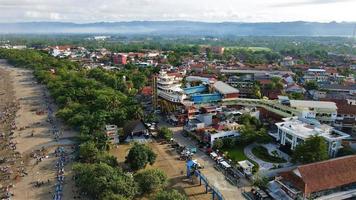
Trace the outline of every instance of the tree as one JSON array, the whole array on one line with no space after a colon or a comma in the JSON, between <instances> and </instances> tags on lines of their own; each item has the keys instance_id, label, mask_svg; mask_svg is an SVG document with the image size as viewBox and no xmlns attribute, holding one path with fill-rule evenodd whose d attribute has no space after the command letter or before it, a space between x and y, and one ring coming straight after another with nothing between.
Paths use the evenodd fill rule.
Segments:
<instances>
[{"instance_id":1,"label":"tree","mask_svg":"<svg viewBox=\"0 0 356 200\"><path fill-rule=\"evenodd\" d=\"M262 97L261 91L259 86L256 84L254 84L253 89L252 88L254 98L261 99Z\"/></svg>"},{"instance_id":2,"label":"tree","mask_svg":"<svg viewBox=\"0 0 356 200\"><path fill-rule=\"evenodd\" d=\"M258 174L256 174L253 179L253 186L259 187L261 188L265 188L267 186L268 182L268 178L264 176L262 176Z\"/></svg>"},{"instance_id":3,"label":"tree","mask_svg":"<svg viewBox=\"0 0 356 200\"><path fill-rule=\"evenodd\" d=\"M167 191L163 190L159 192L156 196L154 200L188 200L188 198L182 194L180 194L177 190L173 190Z\"/></svg>"},{"instance_id":4,"label":"tree","mask_svg":"<svg viewBox=\"0 0 356 200\"><path fill-rule=\"evenodd\" d=\"M220 139L216 139L215 141L214 139L213 148L213 149L217 150L222 148L224 146L224 142Z\"/></svg>"},{"instance_id":5,"label":"tree","mask_svg":"<svg viewBox=\"0 0 356 200\"><path fill-rule=\"evenodd\" d=\"M135 180L138 184L139 188L142 193L149 193L161 188L166 184L167 180L167 176L162 170L158 169L146 169L148 170L141 171L136 174L135 174L134 178Z\"/></svg>"},{"instance_id":6,"label":"tree","mask_svg":"<svg viewBox=\"0 0 356 200\"><path fill-rule=\"evenodd\" d=\"M116 195L119 195L131 199L138 193L138 187L132 176L123 172L122 173L122 169L114 168L104 163L94 164L82 164L78 163L73 166L74 175L76 184L81 191L87 193L90 198L96 199L100 199L100 197L110 195L113 199L117 199L120 197Z\"/></svg>"},{"instance_id":7,"label":"tree","mask_svg":"<svg viewBox=\"0 0 356 200\"><path fill-rule=\"evenodd\" d=\"M319 86L317 82L315 81L307 81L305 84L305 88L308 90L318 90L319 88Z\"/></svg>"},{"instance_id":8,"label":"tree","mask_svg":"<svg viewBox=\"0 0 356 200\"><path fill-rule=\"evenodd\" d=\"M96 146L94 142L92 142L88 141L80 145L79 152L79 156L82 161L88 163L92 163L96 160L97 154L98 156L99 151Z\"/></svg>"},{"instance_id":9,"label":"tree","mask_svg":"<svg viewBox=\"0 0 356 200\"><path fill-rule=\"evenodd\" d=\"M152 149L144 144L141 144L135 143L133 147L131 148L127 157L126 158L126 163L128 163L130 168L133 170L137 171L137 170L145 168L146 165L148 164L152 165L155 162L156 158L157 155L152 151Z\"/></svg>"},{"instance_id":10,"label":"tree","mask_svg":"<svg viewBox=\"0 0 356 200\"><path fill-rule=\"evenodd\" d=\"M173 131L166 127L162 127L160 128L158 134L159 132L159 137L160 137L166 140L171 140L169 139L173 138Z\"/></svg>"},{"instance_id":11,"label":"tree","mask_svg":"<svg viewBox=\"0 0 356 200\"><path fill-rule=\"evenodd\" d=\"M109 191L104 193L103 193L100 198L100 199L105 200L127 200L129 199L123 196L118 194L114 194L113 192Z\"/></svg>"},{"instance_id":12,"label":"tree","mask_svg":"<svg viewBox=\"0 0 356 200\"><path fill-rule=\"evenodd\" d=\"M284 86L283 87L282 79L278 77L272 77L271 81L272 82L268 84L267 87L268 89L275 90L275 89L282 90Z\"/></svg>"},{"instance_id":13,"label":"tree","mask_svg":"<svg viewBox=\"0 0 356 200\"><path fill-rule=\"evenodd\" d=\"M328 159L328 150L326 142L323 137L317 136L313 136L305 140L305 142L297 146L293 154L292 159L293 163L299 162L304 164L305 163L309 163L316 162Z\"/></svg>"}]
</instances>

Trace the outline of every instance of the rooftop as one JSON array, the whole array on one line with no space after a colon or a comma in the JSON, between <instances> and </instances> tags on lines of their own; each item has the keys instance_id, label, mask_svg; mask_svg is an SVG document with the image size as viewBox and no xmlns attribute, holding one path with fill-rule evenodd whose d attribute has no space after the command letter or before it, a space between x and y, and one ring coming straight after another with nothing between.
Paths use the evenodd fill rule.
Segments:
<instances>
[{"instance_id":1,"label":"rooftop","mask_svg":"<svg viewBox=\"0 0 356 200\"><path fill-rule=\"evenodd\" d=\"M306 139L312 136L318 135L323 137L328 140L333 140L344 139L349 137L349 135L340 131L336 130L332 127L328 125L324 124L320 125L313 125L309 123L304 122L296 117L292 117L290 118L283 118L284 122L282 122L276 123L276 127L277 126L281 129L288 130L286 131L292 132L300 138Z\"/></svg>"},{"instance_id":2,"label":"rooftop","mask_svg":"<svg viewBox=\"0 0 356 200\"><path fill-rule=\"evenodd\" d=\"M281 173L281 176L289 181L293 182L296 187L300 190L307 194L324 190L331 189L341 186L353 183L356 183L356 155L352 155L324 161L303 165L298 167L294 170L287 172Z\"/></svg>"},{"instance_id":3,"label":"rooftop","mask_svg":"<svg viewBox=\"0 0 356 200\"><path fill-rule=\"evenodd\" d=\"M290 100L290 103L291 107L300 108L316 108L331 109L335 109L336 111L337 107L336 104L333 102L321 101L317 101L299 100Z\"/></svg>"},{"instance_id":4,"label":"rooftop","mask_svg":"<svg viewBox=\"0 0 356 200\"><path fill-rule=\"evenodd\" d=\"M216 81L218 82L214 83L214 87L219 93L224 94L239 93L239 90L221 81Z\"/></svg>"}]
</instances>

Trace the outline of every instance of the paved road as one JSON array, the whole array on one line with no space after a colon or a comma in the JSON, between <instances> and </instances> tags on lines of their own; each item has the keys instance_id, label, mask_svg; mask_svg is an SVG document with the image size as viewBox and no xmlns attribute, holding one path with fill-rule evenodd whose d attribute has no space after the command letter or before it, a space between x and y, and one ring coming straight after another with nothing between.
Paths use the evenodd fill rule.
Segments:
<instances>
[{"instance_id":1,"label":"paved road","mask_svg":"<svg viewBox=\"0 0 356 200\"><path fill-rule=\"evenodd\" d=\"M245 180L242 180L240 184L245 185L239 188L229 183L225 178L225 176L214 168L215 163L210 157L200 150L194 155L193 159L197 159L199 163L205 167L201 171L207 178L210 184L217 188L222 195L223 195L226 200L239 200L246 199L242 195L243 189L248 190L250 189L249 183ZM174 138L179 144L187 146L197 146L195 141L188 137L184 137L182 134L182 127L173 127L163 121L159 122L159 126L166 126L170 128L170 129L174 131Z\"/></svg>"}]
</instances>

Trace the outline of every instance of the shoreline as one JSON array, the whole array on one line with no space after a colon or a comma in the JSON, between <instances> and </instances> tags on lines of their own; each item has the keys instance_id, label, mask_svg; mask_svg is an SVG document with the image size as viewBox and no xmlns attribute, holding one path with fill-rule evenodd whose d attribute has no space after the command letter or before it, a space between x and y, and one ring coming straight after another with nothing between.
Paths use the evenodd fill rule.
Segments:
<instances>
[{"instance_id":1,"label":"shoreline","mask_svg":"<svg viewBox=\"0 0 356 200\"><path fill-rule=\"evenodd\" d=\"M56 196L61 195L62 199L73 199L73 182L70 178L66 178L66 181L59 181L65 176L71 176L70 169L72 162L75 142L71 138L75 137L76 133L67 127L53 115L57 109L45 86L36 82L31 70L13 67L5 62L4 60L0 60L0 68L2 73L6 73L8 82L11 86L11 92L7 91L5 95L10 95L7 93L12 93L13 99L19 106L14 117L14 123L16 128L11 132L16 150L22 156L14 163L21 164L22 173L13 178L12 188L10 190L14 195L12 199L52 199ZM58 164L58 162L62 162L58 154L54 152L61 146L64 163ZM58 166L62 167L58 170ZM59 171L63 171L59 175Z\"/></svg>"}]
</instances>

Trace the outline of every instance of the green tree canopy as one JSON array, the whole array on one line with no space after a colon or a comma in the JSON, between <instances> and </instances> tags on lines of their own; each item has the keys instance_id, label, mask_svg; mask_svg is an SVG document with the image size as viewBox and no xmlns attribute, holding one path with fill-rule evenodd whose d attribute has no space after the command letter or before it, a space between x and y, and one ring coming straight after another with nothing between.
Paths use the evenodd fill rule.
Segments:
<instances>
[{"instance_id":1,"label":"green tree canopy","mask_svg":"<svg viewBox=\"0 0 356 200\"><path fill-rule=\"evenodd\" d=\"M73 167L73 172L74 170L76 184L80 190L86 193L93 198L98 199L104 196L110 195L111 198L115 197L114 199L122 196L131 199L138 193L138 187L132 176L123 172L119 168L114 168L104 163L97 164L75 164Z\"/></svg>"},{"instance_id":2,"label":"green tree canopy","mask_svg":"<svg viewBox=\"0 0 356 200\"><path fill-rule=\"evenodd\" d=\"M155 200L188 200L188 198L182 194L180 193L176 190L172 190L168 191L163 190L159 192L158 193L154 199Z\"/></svg>"},{"instance_id":3,"label":"green tree canopy","mask_svg":"<svg viewBox=\"0 0 356 200\"><path fill-rule=\"evenodd\" d=\"M161 127L159 130L159 137L160 137L166 140L171 140L169 139L173 138L173 131L166 127Z\"/></svg>"},{"instance_id":4,"label":"green tree canopy","mask_svg":"<svg viewBox=\"0 0 356 200\"><path fill-rule=\"evenodd\" d=\"M135 180L138 184L139 188L142 193L149 193L157 190L165 186L165 185L167 181L167 176L162 170L158 169L149 169L138 172L134 177Z\"/></svg>"},{"instance_id":5,"label":"green tree canopy","mask_svg":"<svg viewBox=\"0 0 356 200\"><path fill-rule=\"evenodd\" d=\"M127 157L126 158L126 163L128 163L130 168L133 170L137 171L137 170L145 168L145 167L147 164L151 164L151 165L155 162L156 158L157 155L154 153L152 149L144 144L141 144L135 143L132 148L131 148Z\"/></svg>"},{"instance_id":6,"label":"green tree canopy","mask_svg":"<svg viewBox=\"0 0 356 200\"><path fill-rule=\"evenodd\" d=\"M313 136L309 138L308 138L305 142L297 146L293 154L292 159L293 162L308 163L316 162L328 159L328 151L326 142L323 137L317 136Z\"/></svg>"}]
</instances>

